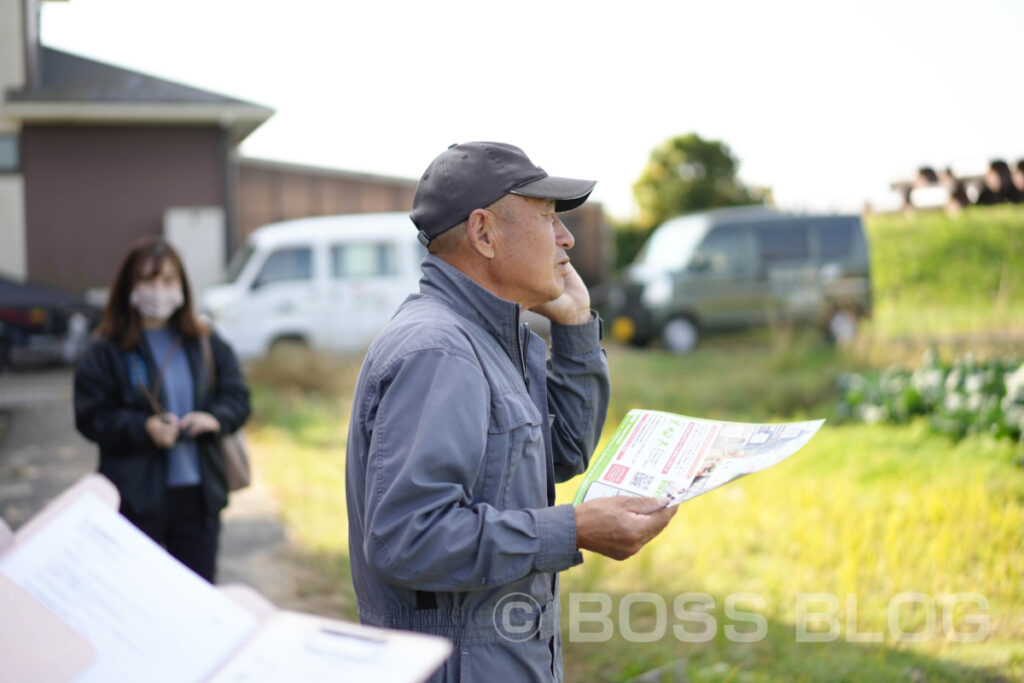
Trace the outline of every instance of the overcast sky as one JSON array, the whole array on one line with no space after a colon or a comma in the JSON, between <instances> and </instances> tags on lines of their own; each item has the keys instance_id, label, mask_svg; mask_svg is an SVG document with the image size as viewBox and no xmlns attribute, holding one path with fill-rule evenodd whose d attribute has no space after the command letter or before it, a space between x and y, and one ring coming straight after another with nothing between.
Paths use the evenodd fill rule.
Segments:
<instances>
[{"instance_id":1,"label":"overcast sky","mask_svg":"<svg viewBox=\"0 0 1024 683\"><path fill-rule=\"evenodd\" d=\"M634 213L631 187L653 147L670 136L690 132L725 141L741 162L740 179L773 188L778 204L793 208L859 210L865 200L884 196L889 180L910 174L921 164L941 166L1024 156L1024 3L1018 0L805 2L785 0L749 2L542 1L538 2L331 0L74 0L44 3L41 34L45 45L272 107L277 113L242 144L243 155L416 178L435 155L454 142L485 139L516 143L551 174L598 179L594 197L620 218Z\"/></svg>"}]
</instances>

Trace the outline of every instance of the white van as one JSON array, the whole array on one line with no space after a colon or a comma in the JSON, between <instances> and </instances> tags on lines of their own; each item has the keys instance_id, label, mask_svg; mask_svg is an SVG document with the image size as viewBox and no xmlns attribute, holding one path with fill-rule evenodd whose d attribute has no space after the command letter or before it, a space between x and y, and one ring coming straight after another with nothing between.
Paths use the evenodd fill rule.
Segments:
<instances>
[{"instance_id":1,"label":"white van","mask_svg":"<svg viewBox=\"0 0 1024 683\"><path fill-rule=\"evenodd\" d=\"M365 348L410 293L417 291L422 259L426 252L416 239L416 233L407 213L383 213L312 217L269 224L255 230L231 260L224 283L208 290L202 298L201 311L210 317L216 329L243 359L262 356L279 343L300 343L321 351L350 352Z\"/></svg>"}]
</instances>

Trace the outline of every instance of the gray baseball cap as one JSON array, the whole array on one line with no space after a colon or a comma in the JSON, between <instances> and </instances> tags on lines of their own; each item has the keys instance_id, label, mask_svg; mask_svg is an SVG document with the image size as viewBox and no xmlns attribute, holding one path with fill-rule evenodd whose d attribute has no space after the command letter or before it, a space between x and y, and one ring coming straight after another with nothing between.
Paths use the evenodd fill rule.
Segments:
<instances>
[{"instance_id":1,"label":"gray baseball cap","mask_svg":"<svg viewBox=\"0 0 1024 683\"><path fill-rule=\"evenodd\" d=\"M475 209L487 207L508 193L555 201L556 212L566 211L583 205L597 181L573 179L549 176L542 168L533 164L521 149L510 144L494 142L467 142L451 146L432 161L421 178L415 193L410 217L419 231L419 239L426 247L433 238L464 221Z\"/></svg>"}]
</instances>

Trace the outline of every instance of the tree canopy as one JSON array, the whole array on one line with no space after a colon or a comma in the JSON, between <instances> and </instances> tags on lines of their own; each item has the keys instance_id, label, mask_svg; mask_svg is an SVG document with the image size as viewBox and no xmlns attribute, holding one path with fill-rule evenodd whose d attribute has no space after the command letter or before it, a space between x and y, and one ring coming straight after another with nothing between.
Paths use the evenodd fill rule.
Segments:
<instances>
[{"instance_id":1,"label":"tree canopy","mask_svg":"<svg viewBox=\"0 0 1024 683\"><path fill-rule=\"evenodd\" d=\"M738 161L722 141L706 140L693 132L668 139L652 151L647 165L633 187L634 195L640 210L636 223L641 229L649 229L677 215L718 207L764 203L763 191L745 186L737 177Z\"/></svg>"}]
</instances>

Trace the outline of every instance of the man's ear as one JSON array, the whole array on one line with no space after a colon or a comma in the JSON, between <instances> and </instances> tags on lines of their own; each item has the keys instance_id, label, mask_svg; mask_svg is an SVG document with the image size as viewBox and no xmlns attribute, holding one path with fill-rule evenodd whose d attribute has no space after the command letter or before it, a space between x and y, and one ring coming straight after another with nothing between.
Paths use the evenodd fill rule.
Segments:
<instances>
[{"instance_id":1,"label":"man's ear","mask_svg":"<svg viewBox=\"0 0 1024 683\"><path fill-rule=\"evenodd\" d=\"M487 209L477 209L472 212L467 220L467 242L471 248L485 258L494 259L498 234L497 216L491 211Z\"/></svg>"}]
</instances>

